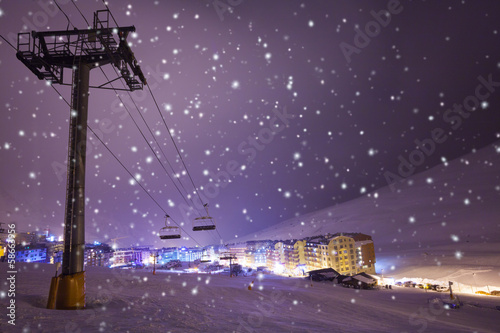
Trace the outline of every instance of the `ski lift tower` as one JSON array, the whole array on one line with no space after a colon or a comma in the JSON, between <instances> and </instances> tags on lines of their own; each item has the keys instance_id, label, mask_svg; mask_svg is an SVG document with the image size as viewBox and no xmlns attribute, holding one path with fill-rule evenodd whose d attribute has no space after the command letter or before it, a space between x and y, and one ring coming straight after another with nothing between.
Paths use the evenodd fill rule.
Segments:
<instances>
[{"instance_id":1,"label":"ski lift tower","mask_svg":"<svg viewBox=\"0 0 500 333\"><path fill-rule=\"evenodd\" d=\"M142 89L146 80L127 42L128 33L136 31L134 26L122 27L110 27L110 10L100 10L94 13L93 27L71 30L18 33L16 57L21 61L41 80L47 80L51 84L72 85L66 194L64 242L62 273L52 281L47 308L66 309L81 309L85 307L85 277L84 266L85 228L84 212L85 208L85 174L88 104L89 88L113 89L105 86L121 78L125 81L128 91ZM89 87L90 70L110 63L119 70L119 77L95 87ZM65 83L63 76L65 69L72 70L72 82Z\"/></svg>"},{"instance_id":2,"label":"ski lift tower","mask_svg":"<svg viewBox=\"0 0 500 333\"><path fill-rule=\"evenodd\" d=\"M220 254L219 260L229 260L230 277L234 276L233 275L232 272L233 264L233 260L237 260L237 259L236 255L235 255L230 252L225 252Z\"/></svg>"}]
</instances>

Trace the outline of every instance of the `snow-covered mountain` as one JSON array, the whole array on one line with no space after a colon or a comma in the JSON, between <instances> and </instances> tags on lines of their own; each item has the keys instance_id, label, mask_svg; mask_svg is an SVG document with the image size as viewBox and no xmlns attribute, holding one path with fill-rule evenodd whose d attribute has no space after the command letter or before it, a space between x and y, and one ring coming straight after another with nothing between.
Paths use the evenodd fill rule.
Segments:
<instances>
[{"instance_id":1,"label":"snow-covered mountain","mask_svg":"<svg viewBox=\"0 0 500 333\"><path fill-rule=\"evenodd\" d=\"M417 174L394 186L394 191L388 186L353 200L279 223L264 230L233 240L237 242L250 240L303 238L307 236L339 232L359 232L369 234L373 237L377 254L377 272L388 272L399 277L410 274L417 275L416 267L427 266L426 273L434 278L464 275L463 281L481 278L485 279L484 284L494 282L500 287L500 146L498 142L457 159ZM462 269L467 270L464 274L456 273Z\"/></svg>"}]
</instances>

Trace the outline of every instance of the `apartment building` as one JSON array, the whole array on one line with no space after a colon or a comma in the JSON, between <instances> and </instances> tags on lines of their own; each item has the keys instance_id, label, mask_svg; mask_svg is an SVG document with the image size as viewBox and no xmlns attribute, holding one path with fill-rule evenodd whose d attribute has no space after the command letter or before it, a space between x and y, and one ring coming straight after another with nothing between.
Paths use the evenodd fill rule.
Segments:
<instances>
[{"instance_id":1,"label":"apartment building","mask_svg":"<svg viewBox=\"0 0 500 333\"><path fill-rule=\"evenodd\" d=\"M45 263L47 258L47 248L43 245L27 245L25 246L21 245L17 245L15 248L16 254L15 262L36 262Z\"/></svg>"},{"instance_id":2,"label":"apartment building","mask_svg":"<svg viewBox=\"0 0 500 333\"><path fill-rule=\"evenodd\" d=\"M353 275L357 273L357 268L356 264L357 256L354 239L350 237L346 236L335 236L330 239L327 247L330 258L331 266L327 266L332 268L341 274L346 275Z\"/></svg>"}]
</instances>

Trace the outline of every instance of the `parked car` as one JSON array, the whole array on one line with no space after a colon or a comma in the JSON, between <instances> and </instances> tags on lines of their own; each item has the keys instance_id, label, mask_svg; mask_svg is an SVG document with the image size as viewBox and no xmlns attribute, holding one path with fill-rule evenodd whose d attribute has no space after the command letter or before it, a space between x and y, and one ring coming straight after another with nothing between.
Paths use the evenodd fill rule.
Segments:
<instances>
[{"instance_id":1,"label":"parked car","mask_svg":"<svg viewBox=\"0 0 500 333\"><path fill-rule=\"evenodd\" d=\"M417 284L411 281L407 281L405 282L404 283L404 287L413 287L413 289L416 285Z\"/></svg>"},{"instance_id":2,"label":"parked car","mask_svg":"<svg viewBox=\"0 0 500 333\"><path fill-rule=\"evenodd\" d=\"M445 286L437 285L435 289L438 292L447 292L449 291L449 287L447 286Z\"/></svg>"}]
</instances>

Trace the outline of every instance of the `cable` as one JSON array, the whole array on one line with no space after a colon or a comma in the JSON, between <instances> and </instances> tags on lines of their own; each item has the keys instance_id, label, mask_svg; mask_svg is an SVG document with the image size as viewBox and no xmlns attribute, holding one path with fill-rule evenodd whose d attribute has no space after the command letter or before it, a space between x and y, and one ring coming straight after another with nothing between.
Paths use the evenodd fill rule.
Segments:
<instances>
[{"instance_id":1,"label":"cable","mask_svg":"<svg viewBox=\"0 0 500 333\"><path fill-rule=\"evenodd\" d=\"M17 48L15 47L5 38L4 37L3 35L0 35L1 38L7 43L17 52Z\"/></svg>"},{"instance_id":2,"label":"cable","mask_svg":"<svg viewBox=\"0 0 500 333\"><path fill-rule=\"evenodd\" d=\"M80 10L79 8L74 1L75 0L71 0L73 4L81 15L87 24L87 27L90 27L90 25L86 18Z\"/></svg>"},{"instance_id":3,"label":"cable","mask_svg":"<svg viewBox=\"0 0 500 333\"><path fill-rule=\"evenodd\" d=\"M191 206L184 197L184 195L177 186L172 178L168 173L163 164L159 159L156 153L151 146L138 125L118 93L111 82L110 83L111 87L115 92L120 101L124 106L128 114L129 114L137 128L141 133L141 134L165 172L172 182L181 196L184 200L188 206ZM153 139L156 143L161 152L165 158L174 176L176 173L174 169L168 160L167 156L158 142L151 129L147 123L141 112L139 108L132 97L128 89L127 92L137 111L144 122L150 133ZM189 192L188 192L178 177L177 180L185 192L189 197ZM106 7L113 19L116 25L118 25L107 5L105 4ZM107 80L110 81L108 77L102 68L99 68ZM73 4L84 18L86 20L78 7L73 0ZM113 69L118 78L120 76L114 66ZM194 202L189 198L193 206L195 206ZM122 85L125 86L122 81Z\"/></svg>"},{"instance_id":4,"label":"cable","mask_svg":"<svg viewBox=\"0 0 500 333\"><path fill-rule=\"evenodd\" d=\"M173 144L179 156L188 176L195 190L202 205L204 205L205 204L201 198L201 197L196 186L195 185L193 180L189 172L182 156L173 137L160 109L158 104L153 94L151 89L148 84L148 89L152 97L157 109L170 137Z\"/></svg>"},{"instance_id":5,"label":"cable","mask_svg":"<svg viewBox=\"0 0 500 333\"><path fill-rule=\"evenodd\" d=\"M130 99L133 103L142 119L148 129L156 144L160 150L172 172L175 176L176 173L173 167L169 161L167 157L167 155L163 150L160 144L157 140L151 129L140 111L135 101L132 97L129 91L127 91L128 94ZM189 197L189 199L191 202L194 207L195 205L191 198L189 193L182 183L179 178L175 177L180 185L184 191ZM189 203L185 202L187 203L190 207ZM162 163L159 160L160 164ZM122 81L122 85L124 85L123 83ZM116 73L116 68L115 71Z\"/></svg>"},{"instance_id":6,"label":"cable","mask_svg":"<svg viewBox=\"0 0 500 333\"><path fill-rule=\"evenodd\" d=\"M119 27L119 26L113 15L106 2L107 1L102 0L103 3L106 8L109 12L111 16L117 27Z\"/></svg>"},{"instance_id":7,"label":"cable","mask_svg":"<svg viewBox=\"0 0 500 333\"><path fill-rule=\"evenodd\" d=\"M87 125L88 128L94 135L103 145L108 151L117 161L127 172L137 183L151 199L166 215L167 213L166 211L157 201L144 187L137 179L125 166L118 158L110 149L97 135L89 125ZM199 245L201 246L201 244L197 241L188 233L171 217L169 218L188 236L192 239Z\"/></svg>"},{"instance_id":8,"label":"cable","mask_svg":"<svg viewBox=\"0 0 500 333\"><path fill-rule=\"evenodd\" d=\"M148 84L148 89L152 97L157 109L164 124L170 137L175 148L179 156L193 187L202 205L205 205L199 193L198 189L194 183L193 179L187 167L175 141L165 120L162 114L158 104L151 89ZM117 27L119 27L117 22L107 4L104 0L101 0L110 14ZM135 102L132 98L131 98L139 113L142 116ZM161 149L161 147L154 136L152 135L159 148ZM221 240L222 238L218 230L219 229L215 229ZM186 189L182 185L182 183L178 180L184 190L188 193ZM175 172L171 166L167 158L167 162L172 169L175 174ZM143 120L148 128L149 130L149 127L143 117ZM113 66L113 68L116 73L116 70ZM166 159L166 155L164 154L164 155ZM193 204L195 207L194 203Z\"/></svg>"},{"instance_id":9,"label":"cable","mask_svg":"<svg viewBox=\"0 0 500 333\"><path fill-rule=\"evenodd\" d=\"M55 85L50 84L50 85L57 93L64 102L71 108L71 105L70 104L61 94L54 86Z\"/></svg>"},{"instance_id":10,"label":"cable","mask_svg":"<svg viewBox=\"0 0 500 333\"><path fill-rule=\"evenodd\" d=\"M188 206L190 206L189 202L184 198L184 196L180 190L175 183L175 182L167 171L162 163L151 145L140 128L136 121L123 101L120 96L114 88L112 84L111 85L112 87L116 94L116 95L122 104L125 109L127 113L130 117L143 138L146 142L153 154L160 164L166 174L172 182L181 196L185 201ZM103 70L103 74L109 82L109 79ZM146 122L146 126L147 126L151 133L152 135L152 132ZM139 108L138 110L139 114L140 114ZM144 118L143 119L145 122Z\"/></svg>"},{"instance_id":11,"label":"cable","mask_svg":"<svg viewBox=\"0 0 500 333\"><path fill-rule=\"evenodd\" d=\"M55 5L57 6L59 10L63 13L66 18L68 22L66 30L69 30L69 25L71 24L75 29L75 27L71 22L69 18L66 14L61 8L57 2L58 1L54 0Z\"/></svg>"},{"instance_id":12,"label":"cable","mask_svg":"<svg viewBox=\"0 0 500 333\"><path fill-rule=\"evenodd\" d=\"M94 135L103 145L109 152L127 172L140 186L159 208L166 214L167 213L163 208L154 198L143 186L136 178L124 165L118 158L103 141L99 138L91 127L88 123L87 126ZM189 237L196 243L201 247L203 247L198 241L187 232L172 218L170 219ZM71 108L71 104L66 100L54 85L50 84L50 85L63 101ZM12 44L1 35L0 37L4 40L15 50L17 50Z\"/></svg>"},{"instance_id":13,"label":"cable","mask_svg":"<svg viewBox=\"0 0 500 333\"><path fill-rule=\"evenodd\" d=\"M202 205L205 205L202 200L198 190L194 183L194 182L189 172L175 141L165 120L157 102L156 99L153 94L151 89L148 84L148 89L152 97L157 109L164 124L167 129L167 130L177 152L180 158L188 176L195 190ZM222 241L222 238L217 228L215 229L219 236Z\"/></svg>"},{"instance_id":14,"label":"cable","mask_svg":"<svg viewBox=\"0 0 500 333\"><path fill-rule=\"evenodd\" d=\"M181 196L189 206L189 204L182 193L166 170L151 146L140 128L123 101L112 84L110 83L111 86L117 96L131 118L144 139L155 156L167 175L175 186ZM203 202L197 188L196 187L187 167L173 138L163 116L149 85L148 88L162 119L163 122L166 127L170 137L186 171L202 205ZM164 153L140 111L135 101L131 98L137 110L158 146L166 158L166 154ZM159 206L158 202L148 193L131 173L125 168L126 170L151 198ZM172 221L197 243L201 246L202 245L192 237L172 218ZM118 26L117 21L107 5L103 0L103 2L117 26ZM88 24L89 24L85 17L73 0L72 1L73 5L75 6L86 22ZM116 159L124 168L124 166L102 141L96 136ZM110 81L103 69L100 67L101 71L108 81ZM167 162L175 175L175 171L167 159ZM179 183L187 193L187 191L178 178ZM70 22L69 18L59 6L57 7L63 12ZM222 238L218 230L216 230L222 241ZM119 76L115 68L113 67L116 75ZM91 131L95 134L89 125L87 125ZM160 206L159 207L166 213L166 211Z\"/></svg>"},{"instance_id":15,"label":"cable","mask_svg":"<svg viewBox=\"0 0 500 333\"><path fill-rule=\"evenodd\" d=\"M181 196L189 207L191 205L187 201L182 193L175 183L175 182L169 174L165 168L163 164L159 159L156 153L152 147L137 123L118 93L114 87L112 83L110 83L112 88L132 120L155 157L158 161L163 169L174 185ZM154 140L167 160L168 165L169 165L175 175L175 171L171 165L166 157L166 155L157 141L146 121L142 115L137 105L130 95L130 92L127 91L137 110L150 132ZM110 81L108 77L101 66L99 68L107 80ZM77 5L73 2L74 5L80 13L87 23L88 22L83 15ZM113 65L112 69L113 68L117 77L120 77L117 72L115 67ZM179 180L179 182L183 188L186 193L188 193L187 191ZM58 7L65 15L67 17L63 10L59 7ZM194 204L191 199L191 203ZM77 45L78 48L78 42ZM74 68L74 62L73 65Z\"/></svg>"},{"instance_id":16,"label":"cable","mask_svg":"<svg viewBox=\"0 0 500 333\"><path fill-rule=\"evenodd\" d=\"M87 124L88 129L93 133L95 137L99 140L108 151L117 161L142 189L160 209L166 214L168 213L166 211L158 202L144 187L130 171L126 167L120 160L102 140L103 139L99 138L90 125ZM203 247L199 242L188 233L171 217L169 218L189 237L199 245ZM71 106L69 103L60 93L53 85L51 85L63 101L71 108Z\"/></svg>"}]
</instances>

